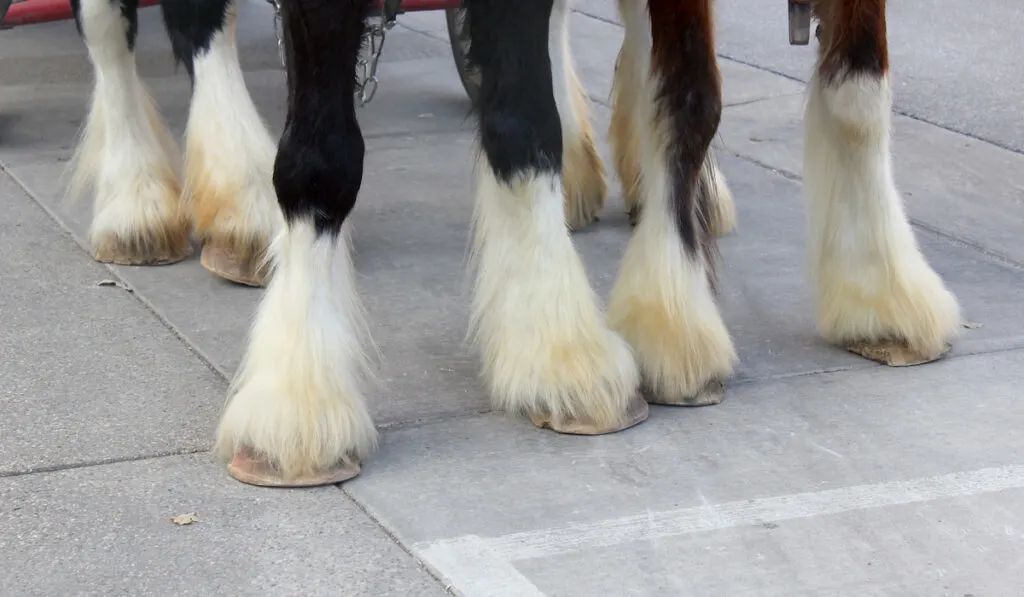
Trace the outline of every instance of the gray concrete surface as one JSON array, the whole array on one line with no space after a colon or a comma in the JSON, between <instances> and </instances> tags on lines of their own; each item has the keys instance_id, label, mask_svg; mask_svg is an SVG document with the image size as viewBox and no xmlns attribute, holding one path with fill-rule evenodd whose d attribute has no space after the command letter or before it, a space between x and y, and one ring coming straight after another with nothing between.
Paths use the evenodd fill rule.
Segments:
<instances>
[{"instance_id":1,"label":"gray concrete surface","mask_svg":"<svg viewBox=\"0 0 1024 597\"><path fill-rule=\"evenodd\" d=\"M739 205L740 230L723 241L723 310L742 359L725 404L698 410L654 408L649 423L602 439L556 436L491 412L476 375L475 359L463 344L468 298L463 268L468 231L472 126L439 14L407 15L388 37L378 97L360 113L368 148L363 194L354 214L356 264L382 358L370 398L383 443L360 477L340 488L274 492L235 484L208 454L213 428L260 293L215 279L195 259L160 268L103 267L84 251L89 205L62 203L60 178L85 111L90 78L85 52L68 21L0 32L0 494L0 595L366 595L567 596L792 595L1024 596L1024 309L1024 129L1018 111L1024 77L1012 60L1021 53L1019 6L1007 0L945 8L915 0L891 4L889 21L897 98L894 137L897 176L924 251L960 299L971 325L946 361L913 369L885 369L824 345L815 334L803 271L803 219L800 195L802 80L808 75L814 49L786 46L784 3L718 2L726 109L717 149ZM582 0L572 22L577 63L594 103L595 126L606 131L612 64L621 37L612 0ZM275 134L284 123L284 84L265 2L249 0L243 8L240 37L249 88ZM138 62L168 121L180 135L187 115L189 83L173 66L156 9L142 10ZM607 296L629 232L615 180L602 222L574 236L598 293ZM177 527L168 518L192 511L200 522Z\"/></svg>"}]
</instances>

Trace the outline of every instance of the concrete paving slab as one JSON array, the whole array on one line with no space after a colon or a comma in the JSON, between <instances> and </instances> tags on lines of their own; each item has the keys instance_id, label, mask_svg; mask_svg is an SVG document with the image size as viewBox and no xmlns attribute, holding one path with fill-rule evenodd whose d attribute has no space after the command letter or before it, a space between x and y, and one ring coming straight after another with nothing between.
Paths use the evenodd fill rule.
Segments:
<instances>
[{"instance_id":1,"label":"concrete paving slab","mask_svg":"<svg viewBox=\"0 0 1024 597\"><path fill-rule=\"evenodd\" d=\"M225 390L225 382L168 330L133 294L117 286L103 286L99 283L116 278L109 269L93 262L60 227L5 174L0 174L0 277L0 441L0 476L60 466L73 466L111 460L208 449Z\"/></svg>"},{"instance_id":2,"label":"concrete paving slab","mask_svg":"<svg viewBox=\"0 0 1024 597\"><path fill-rule=\"evenodd\" d=\"M1024 155L1010 151L906 117L893 116L893 164L898 187L902 190L909 215L923 225L971 244L978 245L1018 264L1024 263L1024 238L1019 234L1024 226ZM730 151L753 159L760 163L798 177L802 175L803 135L803 97L777 97L747 105L726 108L719 134L723 147Z\"/></svg>"},{"instance_id":3,"label":"concrete paving slab","mask_svg":"<svg viewBox=\"0 0 1024 597\"><path fill-rule=\"evenodd\" d=\"M911 595L970 594L1010 595L1019 587L1024 495L1024 437L1014 431L1024 424L1024 410L1017 407L1024 376L1024 350L956 358L914 369L875 368L735 386L724 404L704 409L653 408L650 420L637 428L611 436L585 438L555 435L493 414L389 432L380 453L346 491L465 595L593 595L597 589L632 595L891 594Z\"/></svg>"},{"instance_id":4,"label":"concrete paving slab","mask_svg":"<svg viewBox=\"0 0 1024 597\"><path fill-rule=\"evenodd\" d=\"M10 597L66 595L97 596L283 596L421 597L446 595L445 590L336 487L297 491L269 491L246 486L229 479L205 454L153 459L4 479L0 479L0 559L5 563L0 578L0 594ZM199 521L182 527L172 523L169 518L194 512Z\"/></svg>"}]
</instances>

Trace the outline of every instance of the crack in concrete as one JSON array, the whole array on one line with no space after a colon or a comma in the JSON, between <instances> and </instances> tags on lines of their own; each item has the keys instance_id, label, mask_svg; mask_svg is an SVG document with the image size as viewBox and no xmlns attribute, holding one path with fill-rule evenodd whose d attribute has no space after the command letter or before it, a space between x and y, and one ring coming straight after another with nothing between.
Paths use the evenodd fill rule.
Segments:
<instances>
[{"instance_id":1,"label":"crack in concrete","mask_svg":"<svg viewBox=\"0 0 1024 597\"><path fill-rule=\"evenodd\" d=\"M15 478L24 476L73 470L124 463L135 462L204 453L210 452L210 448L185 448L187 449L154 452L134 456L89 460L71 463L56 464L34 467L26 470L0 471L0 479Z\"/></svg>"},{"instance_id":2,"label":"crack in concrete","mask_svg":"<svg viewBox=\"0 0 1024 597\"><path fill-rule=\"evenodd\" d=\"M912 226L941 239L948 244L970 250L984 257L989 261L1016 270L1024 270L1024 265L1011 257L972 241L912 217L908 216L908 220ZM732 149L722 147L728 154L794 182L803 182L802 176L791 171L768 164L750 155L744 154Z\"/></svg>"}]
</instances>

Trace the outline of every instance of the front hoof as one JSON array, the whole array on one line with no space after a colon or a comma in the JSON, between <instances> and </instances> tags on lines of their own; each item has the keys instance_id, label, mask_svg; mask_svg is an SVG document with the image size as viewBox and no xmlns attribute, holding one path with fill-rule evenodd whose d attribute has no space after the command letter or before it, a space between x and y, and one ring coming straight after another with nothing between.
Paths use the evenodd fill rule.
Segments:
<instances>
[{"instance_id":1,"label":"front hoof","mask_svg":"<svg viewBox=\"0 0 1024 597\"><path fill-rule=\"evenodd\" d=\"M255 287L261 287L265 285L269 274L269 263L264 263L263 252L251 252L241 255L229 248L215 245L204 245L201 255L201 263L205 269L222 278L240 284Z\"/></svg>"},{"instance_id":2,"label":"front hoof","mask_svg":"<svg viewBox=\"0 0 1024 597\"><path fill-rule=\"evenodd\" d=\"M537 427L550 429L559 433L574 435L601 435L615 433L638 425L646 420L649 415L649 409L646 401L640 396L636 394L630 402L624 415L618 422L608 425L597 425L584 419L555 417L549 413L535 413L530 416L531 422Z\"/></svg>"},{"instance_id":3,"label":"front hoof","mask_svg":"<svg viewBox=\"0 0 1024 597\"><path fill-rule=\"evenodd\" d=\"M227 466L228 473L235 479L246 484L264 487L291 488L320 486L337 484L356 477L361 471L360 465L356 462L350 463L342 462L324 470L306 474L301 474L287 479L266 459L255 455L252 450L246 447L240 447Z\"/></svg>"},{"instance_id":4,"label":"front hoof","mask_svg":"<svg viewBox=\"0 0 1024 597\"><path fill-rule=\"evenodd\" d=\"M938 360L947 355L952 348L951 344L946 343L943 349L936 353L926 354L916 350L903 341L884 340L875 342L854 342L846 344L843 348L848 351L873 361L892 367L903 367L924 364Z\"/></svg>"},{"instance_id":5,"label":"front hoof","mask_svg":"<svg viewBox=\"0 0 1024 597\"><path fill-rule=\"evenodd\" d=\"M652 390L645 390L644 394L648 403L659 405L695 407L717 405L724 401L726 395L724 382L713 378L693 396L674 396L660 395Z\"/></svg>"},{"instance_id":6,"label":"front hoof","mask_svg":"<svg viewBox=\"0 0 1024 597\"><path fill-rule=\"evenodd\" d=\"M192 254L192 249L188 234L184 233L167 238L159 242L153 242L142 239L129 240L110 235L93 239L93 257L96 262L136 266L168 265L182 261Z\"/></svg>"}]
</instances>

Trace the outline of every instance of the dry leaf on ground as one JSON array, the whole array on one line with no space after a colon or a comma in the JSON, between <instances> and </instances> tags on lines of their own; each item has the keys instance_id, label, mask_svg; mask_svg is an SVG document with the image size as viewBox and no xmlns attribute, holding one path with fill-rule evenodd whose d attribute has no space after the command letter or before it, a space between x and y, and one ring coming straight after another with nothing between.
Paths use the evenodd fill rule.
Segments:
<instances>
[{"instance_id":1,"label":"dry leaf on ground","mask_svg":"<svg viewBox=\"0 0 1024 597\"><path fill-rule=\"evenodd\" d=\"M168 519L173 523L180 526L188 525L199 521L198 516L197 518L196 513L192 512L175 516Z\"/></svg>"},{"instance_id":2,"label":"dry leaf on ground","mask_svg":"<svg viewBox=\"0 0 1024 597\"><path fill-rule=\"evenodd\" d=\"M106 279L97 283L97 286L104 287L117 287L122 289L128 292L133 292L132 288L119 281L111 279Z\"/></svg>"}]
</instances>

